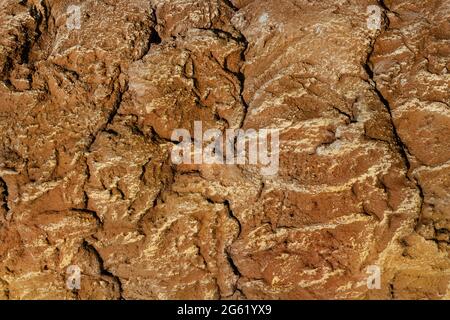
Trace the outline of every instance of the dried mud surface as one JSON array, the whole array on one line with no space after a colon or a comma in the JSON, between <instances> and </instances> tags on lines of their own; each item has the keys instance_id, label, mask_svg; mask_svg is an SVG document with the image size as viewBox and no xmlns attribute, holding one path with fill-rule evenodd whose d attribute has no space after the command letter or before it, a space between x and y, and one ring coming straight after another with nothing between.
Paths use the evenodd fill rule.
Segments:
<instances>
[{"instance_id":1,"label":"dried mud surface","mask_svg":"<svg viewBox=\"0 0 450 320\"><path fill-rule=\"evenodd\" d=\"M0 299L450 299L450 0L405 1L335 0L118 0L112 1L0 0ZM246 165L174 165L171 160L171 132L179 127L192 130L194 121L202 121L205 129L249 129L276 128L280 130L280 171L273 177L262 176L257 167ZM373 31L367 27L367 6L378 5L384 14L381 30ZM73 264L82 269L81 290L66 289L66 269ZM378 265L382 271L381 290L367 289L367 266ZM82 16L80 29L67 29L67 6L80 5Z\"/></svg>"}]
</instances>

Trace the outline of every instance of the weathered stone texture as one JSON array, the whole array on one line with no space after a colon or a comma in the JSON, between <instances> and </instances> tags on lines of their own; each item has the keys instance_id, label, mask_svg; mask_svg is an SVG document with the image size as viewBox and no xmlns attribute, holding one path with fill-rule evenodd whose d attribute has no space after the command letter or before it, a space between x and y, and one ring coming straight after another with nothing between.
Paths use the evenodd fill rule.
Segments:
<instances>
[{"instance_id":1,"label":"weathered stone texture","mask_svg":"<svg viewBox=\"0 0 450 320\"><path fill-rule=\"evenodd\" d=\"M435 299L450 298L450 206L450 2L446 0L406 1L209 0L25 1L0 0L0 269L0 299L246 299ZM193 133L195 121L202 121L203 129L278 129L280 133L280 169L276 176L263 176L258 165L176 165L171 161L172 131L181 127ZM66 289L67 268L75 264L82 269L81 290ZM381 30L368 29L367 7L378 4L383 14ZM381 290L368 290L367 268L375 264L382 269ZM81 16L80 29L67 28L69 5L79 5Z\"/></svg>"}]
</instances>

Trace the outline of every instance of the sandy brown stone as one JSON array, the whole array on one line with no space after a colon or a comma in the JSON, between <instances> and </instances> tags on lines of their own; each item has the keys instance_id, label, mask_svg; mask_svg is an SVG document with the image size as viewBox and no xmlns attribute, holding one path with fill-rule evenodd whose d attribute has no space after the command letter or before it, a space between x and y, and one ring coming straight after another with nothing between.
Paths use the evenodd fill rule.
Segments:
<instances>
[{"instance_id":1,"label":"sandy brown stone","mask_svg":"<svg viewBox=\"0 0 450 320\"><path fill-rule=\"evenodd\" d=\"M450 157L449 79L450 2L435 0L420 1L192 0L74 1L4 1L0 3L0 79L0 299L437 299L450 298L450 210ZM179 141L173 141L172 132L182 127L194 135L194 121L202 121L203 129L278 129L280 133L279 172L273 176L264 176L259 165L174 164L170 153ZM72 290L66 286L68 266L78 266L81 271L81 289ZM369 29L367 7L378 4L382 14L381 30ZM368 268L375 265L381 269L381 289L367 288ZM78 5L81 14L80 28L68 28L69 5Z\"/></svg>"}]
</instances>

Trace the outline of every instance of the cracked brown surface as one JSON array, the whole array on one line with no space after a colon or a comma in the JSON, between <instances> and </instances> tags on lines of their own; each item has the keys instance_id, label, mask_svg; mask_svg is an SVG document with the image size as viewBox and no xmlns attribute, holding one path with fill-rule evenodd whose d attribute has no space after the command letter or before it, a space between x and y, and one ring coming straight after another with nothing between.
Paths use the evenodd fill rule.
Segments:
<instances>
[{"instance_id":1,"label":"cracked brown surface","mask_svg":"<svg viewBox=\"0 0 450 320\"><path fill-rule=\"evenodd\" d=\"M450 298L449 219L450 185L450 0L405 1L201 0L37 1L0 0L0 131L0 299L437 299ZM273 128L280 129L280 170L275 177L262 176L258 167L247 165L174 165L170 159L172 130L179 128L193 129L194 121L202 121L204 129L252 129ZM367 27L367 6L380 5L384 16L382 29L374 32ZM66 289L66 269L73 264L82 268L81 290ZM367 289L367 266L378 265L382 271L381 290ZM69 30L66 25L68 5L81 6L81 29Z\"/></svg>"}]
</instances>

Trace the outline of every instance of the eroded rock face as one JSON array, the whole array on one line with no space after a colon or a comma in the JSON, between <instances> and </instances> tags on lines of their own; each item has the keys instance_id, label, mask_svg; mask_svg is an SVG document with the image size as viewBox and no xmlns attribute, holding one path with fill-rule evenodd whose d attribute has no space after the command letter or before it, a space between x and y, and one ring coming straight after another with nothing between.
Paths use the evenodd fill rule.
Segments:
<instances>
[{"instance_id":1,"label":"eroded rock face","mask_svg":"<svg viewBox=\"0 0 450 320\"><path fill-rule=\"evenodd\" d=\"M408 252L419 240L422 246L425 239L434 244L429 251L439 252L439 256L449 252L450 216L449 206L450 196L450 171L449 167L450 153L450 41L450 3L446 1L425 1L413 4L400 1L390 1L388 14L390 22L389 28L377 40L371 60L376 84L391 110L393 122L395 126L409 165L408 177L420 188L422 199L420 217L415 229L420 238L415 233L404 239ZM413 267L406 267L396 275L392 283L393 291L396 297L403 298L419 297L424 298L433 298L448 294L448 262L438 262L432 269L426 263ZM439 260L435 254L431 261ZM427 272L420 271L421 268L431 271Z\"/></svg>"},{"instance_id":2,"label":"eroded rock face","mask_svg":"<svg viewBox=\"0 0 450 320\"><path fill-rule=\"evenodd\" d=\"M0 128L0 297L6 299L274 299L449 298L449 159L450 155L449 90L450 7L448 1L314 1L137 0L133 1L4 1L0 2L1 35L0 40ZM259 165L175 164L170 156L177 143L172 136L173 130L183 128L194 134L194 121L201 121L204 129L278 129L280 136L279 169L276 175L262 176ZM66 282L68 266L81 268L81 289L71 291ZM380 290L367 288L367 269L377 265L382 273ZM377 5L383 17L379 31L368 27L368 6ZM77 9L81 19L72 22Z\"/></svg>"}]
</instances>

